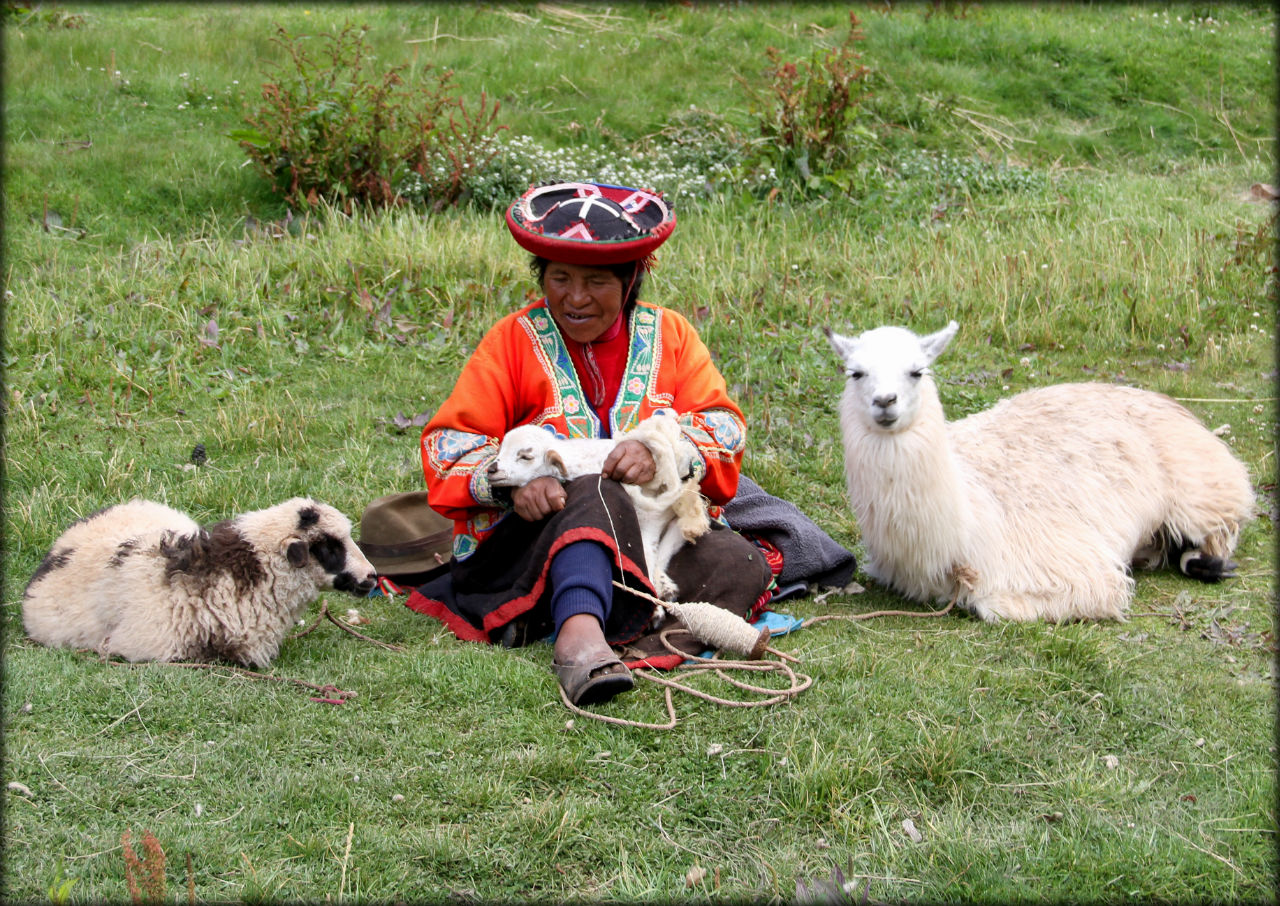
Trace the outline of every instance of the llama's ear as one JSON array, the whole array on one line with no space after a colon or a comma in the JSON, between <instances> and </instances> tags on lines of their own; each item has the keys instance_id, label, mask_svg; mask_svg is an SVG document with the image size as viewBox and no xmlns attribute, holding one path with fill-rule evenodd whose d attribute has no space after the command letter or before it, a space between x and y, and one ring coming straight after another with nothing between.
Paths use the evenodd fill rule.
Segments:
<instances>
[{"instance_id":1,"label":"llama's ear","mask_svg":"<svg viewBox=\"0 0 1280 906\"><path fill-rule=\"evenodd\" d=\"M295 568L301 568L307 564L309 560L309 552L306 542L302 540L296 539L289 543L285 551L288 562Z\"/></svg>"},{"instance_id":2,"label":"llama's ear","mask_svg":"<svg viewBox=\"0 0 1280 906\"><path fill-rule=\"evenodd\" d=\"M546 464L558 471L562 479L567 477L568 468L557 450L553 449L546 451L544 458Z\"/></svg>"},{"instance_id":3,"label":"llama's ear","mask_svg":"<svg viewBox=\"0 0 1280 906\"><path fill-rule=\"evenodd\" d=\"M958 323L952 319L946 327L936 332L920 338L921 349L926 355L931 364L945 349L958 330Z\"/></svg>"},{"instance_id":4,"label":"llama's ear","mask_svg":"<svg viewBox=\"0 0 1280 906\"><path fill-rule=\"evenodd\" d=\"M829 342L839 358L843 362L847 362L852 352L855 342L855 338L848 337L835 333L828 328L824 328L824 332Z\"/></svg>"}]
</instances>

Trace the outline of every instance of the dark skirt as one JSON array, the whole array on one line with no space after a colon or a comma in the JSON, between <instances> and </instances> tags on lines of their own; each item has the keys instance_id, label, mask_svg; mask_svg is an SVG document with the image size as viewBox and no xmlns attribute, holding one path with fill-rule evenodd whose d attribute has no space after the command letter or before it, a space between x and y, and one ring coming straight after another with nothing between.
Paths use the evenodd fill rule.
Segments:
<instances>
[{"instance_id":1,"label":"dark skirt","mask_svg":"<svg viewBox=\"0 0 1280 906\"><path fill-rule=\"evenodd\" d=\"M519 645L545 638L553 631L548 573L551 560L565 545L582 540L598 541L612 553L614 580L652 595L637 519L629 497L619 482L588 475L568 483L566 507L541 521L528 523L513 512L504 516L476 553L410 592L407 607L442 620L460 639ZM711 602L746 618L772 582L773 574L760 549L722 524L714 523L710 532L678 550L667 569L679 589L679 600ZM652 625L656 605L615 585L612 607L603 632L611 645L627 647L635 655L663 650ZM699 648L696 642L681 648Z\"/></svg>"}]
</instances>

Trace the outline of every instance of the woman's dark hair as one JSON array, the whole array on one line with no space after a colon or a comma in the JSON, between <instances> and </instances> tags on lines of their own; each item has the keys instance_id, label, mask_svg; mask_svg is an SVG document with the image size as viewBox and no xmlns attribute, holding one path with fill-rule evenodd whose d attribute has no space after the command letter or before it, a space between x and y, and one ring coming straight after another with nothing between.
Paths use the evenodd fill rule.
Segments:
<instances>
[{"instance_id":1,"label":"woman's dark hair","mask_svg":"<svg viewBox=\"0 0 1280 906\"><path fill-rule=\"evenodd\" d=\"M623 310L628 312L638 298L646 271L641 260L598 266L609 271L620 279L624 291ZM535 255L530 262L530 269L537 281L538 287L542 287L547 267L552 263L550 259Z\"/></svg>"}]
</instances>

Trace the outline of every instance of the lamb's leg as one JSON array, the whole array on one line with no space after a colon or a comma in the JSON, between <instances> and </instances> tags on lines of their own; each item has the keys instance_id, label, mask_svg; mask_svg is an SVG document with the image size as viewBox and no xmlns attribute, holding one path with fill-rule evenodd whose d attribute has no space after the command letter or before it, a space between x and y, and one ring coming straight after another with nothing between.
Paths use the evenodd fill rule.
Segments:
<instances>
[{"instance_id":1,"label":"lamb's leg","mask_svg":"<svg viewBox=\"0 0 1280 906\"><path fill-rule=\"evenodd\" d=\"M678 522L672 518L664 520L657 514L647 515L642 518L641 531L649 577L654 586L656 595L665 600L675 600L679 589L667 572L667 567L676 550L685 542Z\"/></svg>"},{"instance_id":2,"label":"lamb's leg","mask_svg":"<svg viewBox=\"0 0 1280 906\"><path fill-rule=\"evenodd\" d=\"M684 540L692 542L710 530L710 522L702 496L696 483L690 482L685 485L677 500L671 505Z\"/></svg>"}]
</instances>

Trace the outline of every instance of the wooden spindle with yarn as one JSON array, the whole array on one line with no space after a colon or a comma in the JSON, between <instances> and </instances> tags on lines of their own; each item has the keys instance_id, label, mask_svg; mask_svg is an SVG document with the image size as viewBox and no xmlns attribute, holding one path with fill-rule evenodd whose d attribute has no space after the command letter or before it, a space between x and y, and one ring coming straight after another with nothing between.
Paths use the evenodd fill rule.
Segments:
<instances>
[{"instance_id":1,"label":"wooden spindle with yarn","mask_svg":"<svg viewBox=\"0 0 1280 906\"><path fill-rule=\"evenodd\" d=\"M763 656L768 647L771 631L767 628L758 630L742 618L714 604L698 602L679 603L675 602L663 602L662 606L670 613L695 637L715 649L733 651L755 661Z\"/></svg>"}]
</instances>

